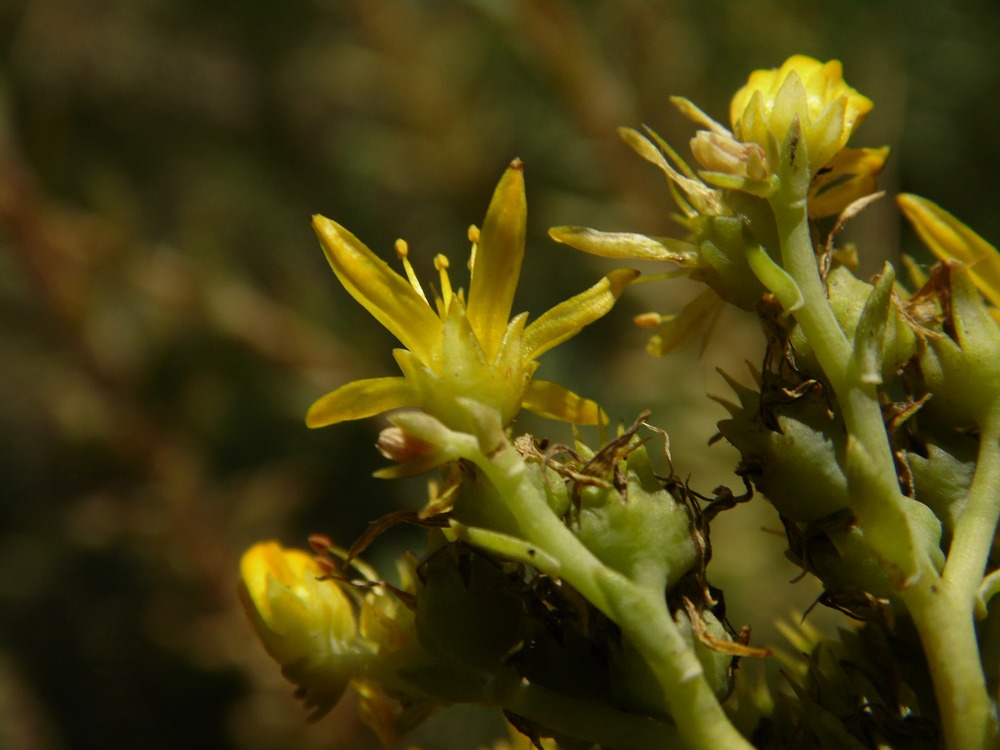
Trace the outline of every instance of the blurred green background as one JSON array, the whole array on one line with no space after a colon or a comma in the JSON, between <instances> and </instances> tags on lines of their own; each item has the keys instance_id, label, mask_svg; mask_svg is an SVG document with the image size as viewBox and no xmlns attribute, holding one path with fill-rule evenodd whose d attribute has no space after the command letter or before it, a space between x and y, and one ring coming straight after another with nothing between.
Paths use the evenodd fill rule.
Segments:
<instances>
[{"instance_id":1,"label":"blurred green background","mask_svg":"<svg viewBox=\"0 0 1000 750\"><path fill-rule=\"evenodd\" d=\"M0 6L0 441L0 748L278 749L375 747L349 701L313 727L246 626L235 595L237 558L251 542L272 537L297 546L313 531L347 545L380 513L425 499L423 480L390 484L369 477L383 462L372 448L379 420L310 432L302 418L312 399L352 378L392 373L391 339L336 283L311 232L308 217L317 211L341 222L386 258L396 237L405 237L425 278L438 251L462 263L467 225L480 222L502 168L516 155L525 161L529 203L529 250L516 308L539 312L589 285L614 264L574 253L544 236L551 224L585 224L605 229L671 234L669 194L661 178L617 140L615 126L647 123L683 150L694 129L667 104L669 94L684 94L724 121L729 97L754 67L775 67L791 52L844 60L847 80L877 104L853 144L894 148L882 185L931 196L995 242L999 238L997 100L1000 89L1000 4L989 2L839 2L591 0L371 0L200 2L192 0L8 0ZM724 411L704 397L727 392L714 366L744 376L744 360L759 361L756 325L728 312L707 352L653 360L629 317L644 310L676 311L693 290L681 283L637 287L608 318L544 359L540 376L564 382L627 421L651 405L654 424L669 430L676 467L703 493L724 482L738 488L731 449L706 445ZM725 590L733 624L753 623L757 642L773 642L772 618L809 606L817 590L783 561L779 522L760 500L724 515L715 535L714 582ZM851 226L869 271L916 245L886 200ZM465 750L487 740L499 722L474 710L443 716L400 747ZM420 537L397 528L373 550L372 560L386 572L395 553ZM567 440L568 428L525 419L517 427Z\"/></svg>"}]
</instances>

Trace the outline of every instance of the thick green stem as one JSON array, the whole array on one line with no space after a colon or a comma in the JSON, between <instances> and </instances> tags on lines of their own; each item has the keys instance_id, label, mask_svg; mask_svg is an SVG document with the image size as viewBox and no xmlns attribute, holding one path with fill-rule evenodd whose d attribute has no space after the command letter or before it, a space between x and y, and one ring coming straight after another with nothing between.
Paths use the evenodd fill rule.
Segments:
<instances>
[{"instance_id":1,"label":"thick green stem","mask_svg":"<svg viewBox=\"0 0 1000 750\"><path fill-rule=\"evenodd\" d=\"M546 552L546 559L558 560L559 569L545 572L561 577L618 625L624 634L643 655L656 677L683 740L693 749L751 750L752 746L732 725L707 680L701 663L681 634L669 613L663 592L652 593L607 567L585 547L548 505L543 490L527 475L522 457L507 443L491 456L467 456L482 469L503 499L526 539Z\"/></svg>"},{"instance_id":2,"label":"thick green stem","mask_svg":"<svg viewBox=\"0 0 1000 750\"><path fill-rule=\"evenodd\" d=\"M809 342L837 399L848 435L845 469L851 489L852 508L869 542L887 565L890 578L901 585L923 574L930 564L917 549L904 507L906 500L899 490L894 462L875 385L863 382L852 362L853 346L836 319L820 274L810 235L805 197L781 190L771 200L778 228L784 269L794 279L801 293L801 306L794 312L795 318Z\"/></svg>"},{"instance_id":3,"label":"thick green stem","mask_svg":"<svg viewBox=\"0 0 1000 750\"><path fill-rule=\"evenodd\" d=\"M988 693L982 668L971 606L951 587L946 586L940 579L925 577L900 593L918 631L935 690L945 747L951 750L986 750L998 747L997 722L994 708Z\"/></svg>"},{"instance_id":4,"label":"thick green stem","mask_svg":"<svg viewBox=\"0 0 1000 750\"><path fill-rule=\"evenodd\" d=\"M1000 404L997 404L981 424L979 453L974 476L967 496L966 503L957 521L947 562L942 576L947 585L960 589L971 607L984 574L987 560L1000 518Z\"/></svg>"},{"instance_id":5,"label":"thick green stem","mask_svg":"<svg viewBox=\"0 0 1000 750\"><path fill-rule=\"evenodd\" d=\"M977 511L962 528L962 536L975 548L954 558L956 569L963 568L962 581L942 579L916 537L905 508L910 500L901 494L875 385L863 382L852 360L853 346L835 318L818 266L809 231L804 181L792 179L791 169L783 178L783 189L770 199L779 231L784 268L801 290L802 304L794 313L818 360L837 399L848 434L847 454L844 459L853 510L869 544L879 557L890 580L896 584L921 637L937 696L946 746L952 750L967 750L995 747L997 725L982 671L968 590L971 568L977 568L972 579L978 585L996 522L996 509L990 509L993 524L983 526L984 511ZM994 466L983 481L992 488L998 485ZM988 501L996 503L995 493Z\"/></svg>"}]
</instances>

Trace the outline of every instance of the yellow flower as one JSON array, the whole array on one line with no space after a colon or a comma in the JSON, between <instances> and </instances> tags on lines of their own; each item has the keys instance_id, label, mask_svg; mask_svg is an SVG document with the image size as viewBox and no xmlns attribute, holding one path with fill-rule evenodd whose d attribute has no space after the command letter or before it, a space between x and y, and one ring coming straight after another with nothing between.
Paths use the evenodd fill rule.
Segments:
<instances>
[{"instance_id":1,"label":"yellow flower","mask_svg":"<svg viewBox=\"0 0 1000 750\"><path fill-rule=\"evenodd\" d=\"M400 276L346 229L324 217L316 216L312 222L331 267L348 292L406 347L393 351L403 376L353 381L320 398L307 413L307 424L312 428L370 416L401 407L418 407L456 431L475 432L475 420L463 403L468 398L496 411L505 425L523 407L539 414L580 424L592 424L604 419L597 405L554 383L532 379L539 356L607 313L638 272L626 270L613 271L588 290L554 307L529 325L526 312L509 319L524 252L526 205L521 161L515 160L507 169L493 195L481 232L472 227L469 234L473 244L470 285L467 300L463 291L453 291L446 257L439 255L434 262L440 274L440 287L429 301L408 262L406 243L396 243L407 277Z\"/></svg>"},{"instance_id":2,"label":"yellow flower","mask_svg":"<svg viewBox=\"0 0 1000 750\"><path fill-rule=\"evenodd\" d=\"M324 572L311 554L297 550L286 550L274 541L256 544L244 553L240 565L241 578L240 595L248 616L267 651L282 667L283 674L302 689L306 707L314 710L314 718L324 714L337 702L353 676L356 656L355 644L357 631L354 606L335 582L324 578Z\"/></svg>"},{"instance_id":3,"label":"yellow flower","mask_svg":"<svg viewBox=\"0 0 1000 750\"><path fill-rule=\"evenodd\" d=\"M793 123L798 120L808 152L810 172L813 176L845 147L852 133L871 109L874 103L843 82L841 62L835 60L824 63L803 55L791 56L778 70L757 70L751 74L746 85L732 98L730 111L733 132L737 141L757 144L764 149L772 165L777 164L778 153Z\"/></svg>"},{"instance_id":4,"label":"yellow flower","mask_svg":"<svg viewBox=\"0 0 1000 750\"><path fill-rule=\"evenodd\" d=\"M846 87L839 76L840 66L836 61L824 64L798 55L790 59L780 71L758 71L750 77L750 83L736 94L732 102L734 134L683 97L672 97L671 101L687 117L702 127L691 141L692 153L703 168L697 175L705 182L717 188L738 190L767 199L777 188L776 172L781 144L790 124L776 115L770 123L758 109L769 106L783 116L791 109L803 127L810 159L811 178L808 197L809 217L815 219L839 214L848 206L876 191L876 181L889 155L888 147L855 149L843 147L852 131L871 106L870 102ZM813 112L809 107L842 89L853 92L833 99L822 112ZM753 84L777 86L780 80L783 94L768 100L766 90L755 89ZM687 166L671 150L666 151L687 175L693 176ZM675 170L670 176L684 192L691 194L691 188L676 179L681 175ZM802 76L808 76L813 89L804 89ZM635 136L628 139L635 149ZM851 127L845 118L853 118ZM653 160L641 150L643 157Z\"/></svg>"}]
</instances>

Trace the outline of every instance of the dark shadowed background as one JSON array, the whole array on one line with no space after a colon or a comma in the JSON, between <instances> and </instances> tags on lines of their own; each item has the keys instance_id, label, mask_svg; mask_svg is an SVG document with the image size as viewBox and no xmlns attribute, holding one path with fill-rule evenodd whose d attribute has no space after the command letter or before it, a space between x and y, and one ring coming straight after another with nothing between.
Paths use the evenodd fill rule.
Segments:
<instances>
[{"instance_id":1,"label":"dark shadowed background","mask_svg":"<svg viewBox=\"0 0 1000 750\"><path fill-rule=\"evenodd\" d=\"M618 141L615 127L647 123L684 151L694 128L669 106L668 95L684 94L724 121L729 98L754 67L776 67L792 52L844 60L847 81L877 102L852 144L894 148L882 186L930 196L995 242L999 239L997 97L1000 90L1000 5L990 2L839 2L591 0L350 0L203 2L176 0L8 0L0 5L0 749L372 749L375 740L357 723L350 701L313 727L245 623L234 592L238 557L248 544L269 537L300 546L310 532L324 532L346 546L380 513L424 501L423 480L389 484L369 477L384 462L372 448L380 420L309 431L302 418L312 399L350 379L392 373L391 338L337 285L308 226L312 212L334 217L388 259L396 237L405 237L423 277L440 251L462 267L468 224L481 222L494 185L513 156L525 161L529 206L529 249L516 307L537 313L591 284L614 263L583 256L546 239L546 227L563 223L668 235L671 205L663 179ZM629 317L644 310L677 311L693 289L680 282L636 287L610 316L544 359L540 376L564 382L628 422L650 405L654 424L669 430L676 466L703 492L734 479L735 453L706 445L723 410L704 396L727 393L715 365L744 377L744 360L759 361L755 325L727 312L707 353L652 360ZM760 500L723 516L715 535L714 583L725 589L734 624L753 623L757 642L776 642L772 619L809 605L817 591L809 582L791 583L775 516ZM851 227L869 271L917 246L887 199ZM400 748L470 750L498 731L498 720L478 710L445 713ZM370 559L388 575L392 557L420 536L397 528L379 542ZM567 440L567 427L524 418L517 427Z\"/></svg>"}]
</instances>

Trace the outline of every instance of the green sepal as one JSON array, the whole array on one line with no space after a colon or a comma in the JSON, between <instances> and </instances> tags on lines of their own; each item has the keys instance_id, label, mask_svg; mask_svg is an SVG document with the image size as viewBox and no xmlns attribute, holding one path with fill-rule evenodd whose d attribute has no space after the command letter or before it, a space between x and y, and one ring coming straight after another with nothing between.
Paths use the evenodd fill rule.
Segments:
<instances>
[{"instance_id":1,"label":"green sepal","mask_svg":"<svg viewBox=\"0 0 1000 750\"><path fill-rule=\"evenodd\" d=\"M523 605L511 591L511 580L503 566L463 545L447 544L440 547L418 567L419 585L417 591L416 630L421 646L444 664L459 665L488 673L499 669L506 655L513 649L522 637Z\"/></svg>"},{"instance_id":2,"label":"green sepal","mask_svg":"<svg viewBox=\"0 0 1000 750\"><path fill-rule=\"evenodd\" d=\"M917 352L917 338L912 324L891 304L891 288L888 300L874 301L886 305L886 320L881 336L865 343L865 347L871 347L869 356L878 360L880 382L888 384L905 364ZM840 326L847 336L855 340L855 352L859 344L858 329L867 305L870 315L876 314L877 308L869 305L875 291L872 284L859 279L845 266L835 266L826 278L830 304ZM815 359L812 347L799 326L795 326L789 336L797 368L804 375L821 378L822 371ZM884 279L884 272L879 282L889 284ZM867 338L863 333L861 339Z\"/></svg>"},{"instance_id":3,"label":"green sepal","mask_svg":"<svg viewBox=\"0 0 1000 750\"><path fill-rule=\"evenodd\" d=\"M811 522L848 508L850 498L845 475L838 461L846 445L842 421L829 417L824 402L807 395L789 404L771 406L765 411L761 409L760 394L729 379L740 400L740 406L729 405L732 418L718 422L718 430L742 454L742 465L756 487L782 515L799 522Z\"/></svg>"},{"instance_id":4,"label":"green sepal","mask_svg":"<svg viewBox=\"0 0 1000 750\"><path fill-rule=\"evenodd\" d=\"M892 290L895 278L894 269L889 263L885 263L882 272L873 288L861 311L854 334L854 346L852 356L852 364L861 382L868 384L882 384L883 343L888 320Z\"/></svg>"},{"instance_id":5,"label":"green sepal","mask_svg":"<svg viewBox=\"0 0 1000 750\"><path fill-rule=\"evenodd\" d=\"M966 435L955 433L945 435L946 440L937 439L926 441L921 453L909 452L906 457L912 479L915 498L932 509L948 534L952 531L965 505L967 494L975 471L977 447L975 440Z\"/></svg>"},{"instance_id":6,"label":"green sepal","mask_svg":"<svg viewBox=\"0 0 1000 750\"><path fill-rule=\"evenodd\" d=\"M925 388L933 395L927 406L929 412L957 429L969 429L981 425L981 420L992 412L1000 397L1000 326L992 318L965 268L958 265L948 266L951 320L946 322L945 329L948 335L929 335L920 354L919 365Z\"/></svg>"},{"instance_id":7,"label":"green sepal","mask_svg":"<svg viewBox=\"0 0 1000 750\"><path fill-rule=\"evenodd\" d=\"M638 447L629 454L626 463L627 487L623 496L614 486L584 486L579 493L579 508L571 527L586 547L608 567L622 574L640 586L660 595L696 564L697 553L690 531L690 522L687 512L662 485L653 472L644 447Z\"/></svg>"},{"instance_id":8,"label":"green sepal","mask_svg":"<svg viewBox=\"0 0 1000 750\"><path fill-rule=\"evenodd\" d=\"M777 194L780 200L787 200L790 195L795 200L806 201L812 176L810 168L808 149L807 144L798 115L796 114L781 144L779 165L777 173L781 181L781 187Z\"/></svg>"},{"instance_id":9,"label":"green sepal","mask_svg":"<svg viewBox=\"0 0 1000 750\"><path fill-rule=\"evenodd\" d=\"M741 217L701 217L695 221L695 235L699 242L699 249L703 264L692 271L691 278L707 284L725 301L744 310L753 311L758 300L767 291L750 268L746 253L745 220Z\"/></svg>"}]
</instances>

